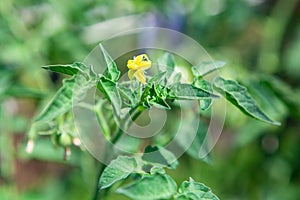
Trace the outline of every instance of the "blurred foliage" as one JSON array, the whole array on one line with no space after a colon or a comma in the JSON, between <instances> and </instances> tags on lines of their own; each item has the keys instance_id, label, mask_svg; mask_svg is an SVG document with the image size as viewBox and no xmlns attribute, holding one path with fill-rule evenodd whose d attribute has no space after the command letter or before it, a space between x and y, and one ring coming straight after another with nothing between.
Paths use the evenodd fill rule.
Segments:
<instances>
[{"instance_id":1,"label":"blurred foliage","mask_svg":"<svg viewBox=\"0 0 300 200\"><path fill-rule=\"evenodd\" d=\"M74 199L90 199L98 180L92 180L97 171L95 161L86 153L74 151L70 161L62 161L49 141L43 141L44 147L31 155L25 155L24 150L25 135L32 116L61 83L59 76L45 72L40 66L57 63L65 64L84 59L96 44L86 39L85 35L93 24L123 16L137 15L141 17L141 24L167 27L183 32L202 44L216 60L225 60L227 64L226 70L220 71L222 76L238 80L249 88L250 92L258 97L259 105L283 124L279 127L271 126L240 115L238 110L228 104L224 130L212 153L213 165L208 165L183 156L180 160L181 164L176 171L169 173L181 183L190 175L210 186L221 199L297 199L300 195L300 160L300 134L300 70L300 3L296 0L247 0L235 1L231 0L171 1L135 1L124 0L108 1L104 0L92 1L68 0L64 1L54 0L21 0L0 1L0 103L0 195L1 199ZM155 17L155 23L150 23L148 19L149 14ZM112 195L111 199L122 198ZM58 164L62 162L66 165Z\"/></svg>"}]
</instances>

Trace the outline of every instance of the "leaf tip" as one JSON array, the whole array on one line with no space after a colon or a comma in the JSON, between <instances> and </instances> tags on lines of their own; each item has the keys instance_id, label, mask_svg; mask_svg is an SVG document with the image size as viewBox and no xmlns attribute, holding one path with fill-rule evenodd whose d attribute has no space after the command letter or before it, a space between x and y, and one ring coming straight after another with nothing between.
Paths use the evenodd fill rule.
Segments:
<instances>
[{"instance_id":1,"label":"leaf tip","mask_svg":"<svg viewBox=\"0 0 300 200\"><path fill-rule=\"evenodd\" d=\"M216 61L215 64L216 65L219 67L222 67L226 65L226 62L224 61Z\"/></svg>"},{"instance_id":2,"label":"leaf tip","mask_svg":"<svg viewBox=\"0 0 300 200\"><path fill-rule=\"evenodd\" d=\"M281 126L281 122L275 121L273 121L272 124L277 126Z\"/></svg>"}]
</instances>

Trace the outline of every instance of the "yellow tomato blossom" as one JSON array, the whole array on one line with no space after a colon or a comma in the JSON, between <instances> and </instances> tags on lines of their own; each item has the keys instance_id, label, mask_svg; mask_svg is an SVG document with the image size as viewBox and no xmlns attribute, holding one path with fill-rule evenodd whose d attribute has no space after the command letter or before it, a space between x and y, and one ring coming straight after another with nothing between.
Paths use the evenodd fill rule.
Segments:
<instances>
[{"instance_id":1,"label":"yellow tomato blossom","mask_svg":"<svg viewBox=\"0 0 300 200\"><path fill-rule=\"evenodd\" d=\"M146 78L144 70L146 70L150 68L151 66L151 62L146 54L142 54L137 56L132 60L128 60L127 65L128 69L129 67L128 76L131 81L133 78L134 77L143 84L147 83L146 82Z\"/></svg>"}]
</instances>

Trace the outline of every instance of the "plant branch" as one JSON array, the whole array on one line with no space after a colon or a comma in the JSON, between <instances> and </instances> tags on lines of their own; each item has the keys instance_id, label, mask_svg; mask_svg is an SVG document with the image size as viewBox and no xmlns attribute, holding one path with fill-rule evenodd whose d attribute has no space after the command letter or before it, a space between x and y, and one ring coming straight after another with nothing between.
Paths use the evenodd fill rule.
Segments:
<instances>
[{"instance_id":1,"label":"plant branch","mask_svg":"<svg viewBox=\"0 0 300 200\"><path fill-rule=\"evenodd\" d=\"M137 118L142 112L143 112L144 108L140 106L135 106L130 110L124 118L124 119L120 125L119 129L115 136L112 140L111 142L114 144L118 141L123 134L123 130L127 130L130 126ZM131 118L132 113L133 115Z\"/></svg>"},{"instance_id":2,"label":"plant branch","mask_svg":"<svg viewBox=\"0 0 300 200\"><path fill-rule=\"evenodd\" d=\"M138 105L134 107L126 114L126 115L122 121L118 131L116 134L116 135L111 141L112 144L116 144L123 134L123 130L127 130L130 126L138 117L144 110L145 108ZM99 199L101 193L99 190L98 186L98 182L105 168L105 165L101 163L100 162L98 176L97 180L97 184L94 195L93 200L98 200L98 197ZM107 152L107 149L104 151Z\"/></svg>"}]
</instances>

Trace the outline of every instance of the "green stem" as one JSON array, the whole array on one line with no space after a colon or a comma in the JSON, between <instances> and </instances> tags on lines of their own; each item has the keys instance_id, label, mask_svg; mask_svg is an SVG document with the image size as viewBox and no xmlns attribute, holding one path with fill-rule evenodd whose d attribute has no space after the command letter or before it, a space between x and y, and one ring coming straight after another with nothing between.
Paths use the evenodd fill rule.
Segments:
<instances>
[{"instance_id":1,"label":"green stem","mask_svg":"<svg viewBox=\"0 0 300 200\"><path fill-rule=\"evenodd\" d=\"M102 105L103 107L104 101L102 101L97 104L95 112L99 123L105 137L109 140L111 136L109 127L107 122L103 114Z\"/></svg>"},{"instance_id":2,"label":"green stem","mask_svg":"<svg viewBox=\"0 0 300 200\"><path fill-rule=\"evenodd\" d=\"M142 92L141 89L142 91L142 86L140 82L138 84L138 97L140 100Z\"/></svg>"},{"instance_id":3,"label":"green stem","mask_svg":"<svg viewBox=\"0 0 300 200\"><path fill-rule=\"evenodd\" d=\"M118 121L120 122L120 126L117 133L116 133L114 138L111 141L112 144L116 144L124 133L123 130L127 130L131 125L145 109L144 107L137 104L137 105L130 109L130 110L123 119L120 119L120 117L118 117ZM100 162L98 177L97 181L97 185L94 196L93 200L98 200L99 196L100 198L101 191L99 191L98 184L99 179L100 179L103 172L105 168L105 165L101 163ZM140 100L142 93L142 85L143 84L139 83L138 90L138 97ZM101 119L103 117L99 116L97 116ZM107 150L105 147L105 152L106 154Z\"/></svg>"},{"instance_id":4,"label":"green stem","mask_svg":"<svg viewBox=\"0 0 300 200\"><path fill-rule=\"evenodd\" d=\"M121 123L120 127L115 137L111 140L112 144L116 144L123 134L123 130L127 130L130 126L138 117L144 110L144 108L140 106L136 106L132 108L124 118L124 119ZM97 180L97 184L94 195L93 200L98 200L100 196L101 192L99 190L98 186L98 182L105 168L105 165L101 163L100 162L99 169ZM104 151L107 152L107 150ZM130 116L133 115L132 117Z\"/></svg>"},{"instance_id":5,"label":"green stem","mask_svg":"<svg viewBox=\"0 0 300 200\"><path fill-rule=\"evenodd\" d=\"M127 130L130 126L137 118L142 112L144 110L143 107L139 106L135 106L128 112L123 121L120 125L120 127L114 138L113 138L111 142L114 144L118 141L123 134L123 130ZM132 118L131 115L133 114L134 114ZM138 110L136 113L135 111L138 109Z\"/></svg>"},{"instance_id":6,"label":"green stem","mask_svg":"<svg viewBox=\"0 0 300 200\"><path fill-rule=\"evenodd\" d=\"M131 125L145 109L144 107L138 104L130 110L124 118L117 133L116 134L115 138L113 138L112 143L115 144L119 139L122 135L123 134L123 130L127 130ZM139 81L138 92L138 96L139 100L141 99L142 91L142 85ZM134 113L133 117L131 117L133 113ZM135 114L134 112L137 110L137 111Z\"/></svg>"},{"instance_id":7,"label":"green stem","mask_svg":"<svg viewBox=\"0 0 300 200\"><path fill-rule=\"evenodd\" d=\"M98 200L101 192L100 191L98 186L98 182L105 168L105 165L104 164L100 162L99 165L98 173L97 178L95 191L94 195L93 200Z\"/></svg>"}]
</instances>

